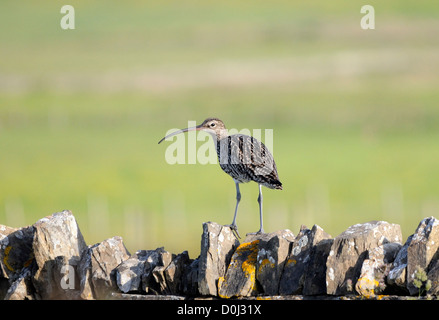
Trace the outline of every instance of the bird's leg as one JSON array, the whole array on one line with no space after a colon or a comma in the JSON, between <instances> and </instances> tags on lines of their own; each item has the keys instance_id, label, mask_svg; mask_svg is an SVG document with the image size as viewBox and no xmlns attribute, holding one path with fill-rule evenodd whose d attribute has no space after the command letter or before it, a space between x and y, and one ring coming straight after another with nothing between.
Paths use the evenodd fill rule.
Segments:
<instances>
[{"instance_id":1,"label":"bird's leg","mask_svg":"<svg viewBox=\"0 0 439 320\"><path fill-rule=\"evenodd\" d=\"M232 224L226 226L231 228L232 230L238 238L241 238L239 234L238 229L236 223L237 212L239 203L241 199L241 195L239 187L239 182L235 181L236 189L236 204L234 216Z\"/></svg>"},{"instance_id":2,"label":"bird's leg","mask_svg":"<svg viewBox=\"0 0 439 320\"><path fill-rule=\"evenodd\" d=\"M261 184L259 184L259 192L258 201L259 205L260 223L260 227L259 231L258 231L254 233L249 233L246 235L255 235L262 234L264 233L263 224L263 219L262 204L263 200L262 193Z\"/></svg>"},{"instance_id":3,"label":"bird's leg","mask_svg":"<svg viewBox=\"0 0 439 320\"><path fill-rule=\"evenodd\" d=\"M258 232L256 233L264 233L263 224L263 213L262 208L263 198L262 193L261 184L259 184L259 192L258 201L259 205L260 221L260 228Z\"/></svg>"}]
</instances>

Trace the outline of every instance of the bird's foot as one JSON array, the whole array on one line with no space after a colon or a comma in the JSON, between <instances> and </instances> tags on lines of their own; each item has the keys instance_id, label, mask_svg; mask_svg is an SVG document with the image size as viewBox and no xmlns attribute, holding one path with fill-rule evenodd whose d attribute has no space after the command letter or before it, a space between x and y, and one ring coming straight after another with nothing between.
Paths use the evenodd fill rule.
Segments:
<instances>
[{"instance_id":1,"label":"bird's foot","mask_svg":"<svg viewBox=\"0 0 439 320\"><path fill-rule=\"evenodd\" d=\"M261 228L259 231L251 233L247 233L246 236L253 235L260 235L265 233L263 229Z\"/></svg>"},{"instance_id":2,"label":"bird's foot","mask_svg":"<svg viewBox=\"0 0 439 320\"><path fill-rule=\"evenodd\" d=\"M236 224L230 224L226 225L223 226L227 227L231 228L231 229L233 233L237 238L241 239L240 235L239 234L238 229Z\"/></svg>"}]
</instances>

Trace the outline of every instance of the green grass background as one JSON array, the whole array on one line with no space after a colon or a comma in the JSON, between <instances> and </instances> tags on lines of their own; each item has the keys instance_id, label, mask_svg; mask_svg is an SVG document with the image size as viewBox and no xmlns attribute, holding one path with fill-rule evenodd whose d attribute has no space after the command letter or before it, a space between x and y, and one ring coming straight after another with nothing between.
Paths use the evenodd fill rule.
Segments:
<instances>
[{"instance_id":1,"label":"green grass background","mask_svg":"<svg viewBox=\"0 0 439 320\"><path fill-rule=\"evenodd\" d=\"M231 224L235 202L235 188L232 180L216 165L168 165L163 157L170 143L156 144L169 129L186 127L189 120L200 122L210 116L220 117L229 129L274 129L274 154L284 191L264 189L264 218L266 232L287 228L297 233L301 224L318 224L334 237L352 224L382 219L401 225L405 238L412 233L422 218L439 214L439 5L431 0L409 0L367 1L375 8L376 30L361 30L360 25L362 1L132 1L70 1L76 12L76 30L61 30L60 25L62 1L22 1L2 0L0 12L0 223L17 227L26 225L54 212L66 209L72 210L89 245L120 234L131 252L162 246L175 253L188 249L192 259L198 255L203 221ZM252 183L241 186L242 198L237 220L241 235L258 230L257 184Z\"/></svg>"}]
</instances>

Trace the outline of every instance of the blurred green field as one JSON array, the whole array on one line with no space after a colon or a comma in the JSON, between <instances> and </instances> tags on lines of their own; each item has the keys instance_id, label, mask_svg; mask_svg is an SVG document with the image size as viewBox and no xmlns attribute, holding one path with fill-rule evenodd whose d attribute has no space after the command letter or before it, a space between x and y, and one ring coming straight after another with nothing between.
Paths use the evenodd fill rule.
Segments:
<instances>
[{"instance_id":1,"label":"blurred green field","mask_svg":"<svg viewBox=\"0 0 439 320\"><path fill-rule=\"evenodd\" d=\"M376 30L360 29L361 1L220 1L92 1L70 1L76 12L76 30L62 30L59 25L61 3L50 1L21 2L4 0L0 12L0 223L17 227L33 223L42 217L64 209L72 210L89 245L120 234L131 252L162 246L175 253L188 249L193 259L199 251L202 221L230 224L235 204L234 182L216 165L168 165L164 157L169 142L157 144L169 129L186 127L189 120L200 122L211 115L222 119L228 128L274 129L274 154L284 191L264 189L264 224L267 232L288 228L297 233L301 224L318 224L334 237L352 224L374 220L384 220L401 224L405 238L412 233L422 218L433 215L439 218L439 20L439 6L433 1L368 1L376 9ZM242 198L237 220L241 235L258 229L257 184L251 183L241 186Z\"/></svg>"}]
</instances>

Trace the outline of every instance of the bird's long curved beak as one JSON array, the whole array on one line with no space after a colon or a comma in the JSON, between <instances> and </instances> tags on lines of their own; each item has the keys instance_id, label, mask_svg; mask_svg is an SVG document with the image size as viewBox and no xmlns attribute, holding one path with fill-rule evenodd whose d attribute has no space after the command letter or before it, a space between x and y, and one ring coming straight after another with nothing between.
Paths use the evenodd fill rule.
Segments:
<instances>
[{"instance_id":1,"label":"bird's long curved beak","mask_svg":"<svg viewBox=\"0 0 439 320\"><path fill-rule=\"evenodd\" d=\"M178 134L190 131L198 131L202 129L201 125L198 125L198 126L182 129L181 129L170 134L161 139L158 143L159 144L167 138L170 137L174 136Z\"/></svg>"}]
</instances>

